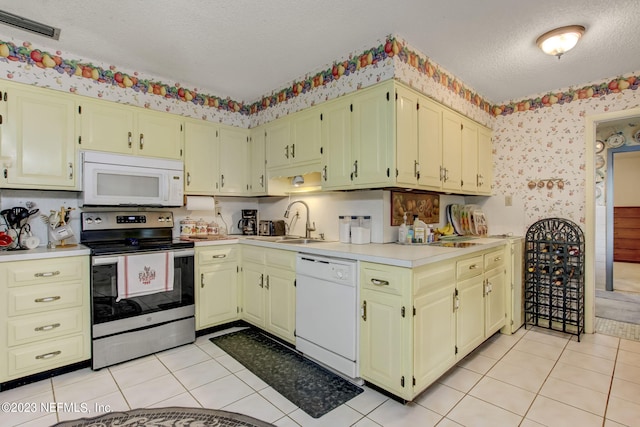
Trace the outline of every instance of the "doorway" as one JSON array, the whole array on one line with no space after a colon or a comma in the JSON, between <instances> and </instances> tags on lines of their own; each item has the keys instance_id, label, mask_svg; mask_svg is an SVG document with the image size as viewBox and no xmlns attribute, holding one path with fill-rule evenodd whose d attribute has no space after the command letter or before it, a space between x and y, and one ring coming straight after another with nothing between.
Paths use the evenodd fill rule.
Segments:
<instances>
[{"instance_id":1,"label":"doorway","mask_svg":"<svg viewBox=\"0 0 640 427\"><path fill-rule=\"evenodd\" d=\"M594 309L595 313L595 331L631 339L640 340L640 250L635 250L636 240L630 233L632 229L640 227L640 215L636 220L635 213L640 213L640 197L637 190L637 184L640 180L640 144L637 139L640 131L640 116L629 116L616 120L597 123L594 148L595 182L594 206L595 214L595 287Z\"/></svg>"}]
</instances>

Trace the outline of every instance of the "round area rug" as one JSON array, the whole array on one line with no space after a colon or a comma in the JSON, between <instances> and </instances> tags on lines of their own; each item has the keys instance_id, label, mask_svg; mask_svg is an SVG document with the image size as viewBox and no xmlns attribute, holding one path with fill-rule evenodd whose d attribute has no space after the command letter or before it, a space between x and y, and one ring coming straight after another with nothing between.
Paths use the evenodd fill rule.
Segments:
<instances>
[{"instance_id":1,"label":"round area rug","mask_svg":"<svg viewBox=\"0 0 640 427\"><path fill-rule=\"evenodd\" d=\"M153 409L139 409L123 412L112 412L96 417L60 422L52 427L114 427L118 426L135 427L169 427L174 426L189 427L274 427L273 425L246 415L226 411L198 408L169 407Z\"/></svg>"}]
</instances>

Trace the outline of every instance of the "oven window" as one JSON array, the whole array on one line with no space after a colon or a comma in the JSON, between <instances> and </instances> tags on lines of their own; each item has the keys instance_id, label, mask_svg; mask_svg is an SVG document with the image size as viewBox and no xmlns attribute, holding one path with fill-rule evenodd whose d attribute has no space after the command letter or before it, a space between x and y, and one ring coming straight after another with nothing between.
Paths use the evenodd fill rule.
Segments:
<instances>
[{"instance_id":1,"label":"oven window","mask_svg":"<svg viewBox=\"0 0 640 427\"><path fill-rule=\"evenodd\" d=\"M92 300L92 323L97 324L125 318L194 304L194 260L193 256L174 258L174 283L173 290L168 292L161 292L143 296L122 299L116 302L117 296L117 263L92 266L91 286Z\"/></svg>"}]
</instances>

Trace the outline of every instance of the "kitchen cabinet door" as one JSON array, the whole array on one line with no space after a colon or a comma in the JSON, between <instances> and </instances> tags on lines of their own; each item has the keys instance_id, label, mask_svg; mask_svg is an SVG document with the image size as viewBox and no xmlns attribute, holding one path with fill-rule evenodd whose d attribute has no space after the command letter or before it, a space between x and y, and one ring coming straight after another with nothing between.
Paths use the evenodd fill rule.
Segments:
<instances>
[{"instance_id":1,"label":"kitchen cabinet door","mask_svg":"<svg viewBox=\"0 0 640 427\"><path fill-rule=\"evenodd\" d=\"M201 267L199 280L196 284L198 287L197 295L199 300L196 305L197 309L196 317L198 330L238 319L238 299L237 276L237 266L235 262L231 263L227 262L216 265Z\"/></svg>"},{"instance_id":2,"label":"kitchen cabinet door","mask_svg":"<svg viewBox=\"0 0 640 427\"><path fill-rule=\"evenodd\" d=\"M220 194L247 194L248 190L247 171L249 164L249 144L248 140L249 135L248 130L244 129L235 128L228 126L221 126L219 130L220 134L219 140L220 146L219 152L220 156Z\"/></svg>"},{"instance_id":3,"label":"kitchen cabinet door","mask_svg":"<svg viewBox=\"0 0 640 427\"><path fill-rule=\"evenodd\" d=\"M291 158L290 148L291 144L291 122L290 117L284 117L271 122L266 127L266 165L268 169L272 169L281 167L288 166Z\"/></svg>"},{"instance_id":4,"label":"kitchen cabinet door","mask_svg":"<svg viewBox=\"0 0 640 427\"><path fill-rule=\"evenodd\" d=\"M323 164L322 177L322 187L327 189L340 188L346 188L351 185L352 163L353 157L351 139L351 104L349 100L338 99L322 105L321 118L322 164Z\"/></svg>"},{"instance_id":5,"label":"kitchen cabinet door","mask_svg":"<svg viewBox=\"0 0 640 427\"><path fill-rule=\"evenodd\" d=\"M503 266L485 273L485 287L486 291L485 298L485 336L489 337L506 325L507 310L506 303L507 294L506 283L506 274Z\"/></svg>"},{"instance_id":6,"label":"kitchen cabinet door","mask_svg":"<svg viewBox=\"0 0 640 427\"><path fill-rule=\"evenodd\" d=\"M421 188L439 190L442 186L442 163L443 151L442 122L443 108L427 98L421 96L419 99L419 107L417 111L418 143L419 184Z\"/></svg>"},{"instance_id":7,"label":"kitchen cabinet door","mask_svg":"<svg viewBox=\"0 0 640 427\"><path fill-rule=\"evenodd\" d=\"M213 195L217 193L219 186L219 146L218 127L210 123L199 121L185 121L185 155L184 160L185 176L184 180L185 194L194 195Z\"/></svg>"},{"instance_id":8,"label":"kitchen cabinet door","mask_svg":"<svg viewBox=\"0 0 640 427\"><path fill-rule=\"evenodd\" d=\"M243 319L257 327L264 328L265 324L265 297L264 288L265 280L263 264L248 262L244 261L242 266L243 274L242 282L243 288L242 296L243 300Z\"/></svg>"},{"instance_id":9,"label":"kitchen cabinet door","mask_svg":"<svg viewBox=\"0 0 640 427\"><path fill-rule=\"evenodd\" d=\"M321 127L320 112L318 108L311 108L294 114L291 118L291 143L289 148L290 160L290 164L301 165L319 162L321 157L320 149L321 145Z\"/></svg>"},{"instance_id":10,"label":"kitchen cabinet door","mask_svg":"<svg viewBox=\"0 0 640 427\"><path fill-rule=\"evenodd\" d=\"M250 139L250 161L251 165L247 173L249 181L249 189L250 195L254 196L267 195L266 164L266 144L265 146L266 139L264 127L259 127L251 130Z\"/></svg>"},{"instance_id":11,"label":"kitchen cabinet door","mask_svg":"<svg viewBox=\"0 0 640 427\"><path fill-rule=\"evenodd\" d=\"M9 188L20 188L74 190L79 189L75 149L77 138L75 123L76 100L68 95L44 89L35 89L6 84L2 103L6 102L7 113L2 128L1 155L10 159L4 163L3 176L3 186Z\"/></svg>"},{"instance_id":12,"label":"kitchen cabinet door","mask_svg":"<svg viewBox=\"0 0 640 427\"><path fill-rule=\"evenodd\" d=\"M403 329L401 313L402 307L402 297L388 293L372 291L368 289L361 289L360 349L360 374L362 378L382 387L391 392L400 396L406 393L405 386L409 387L408 380L404 378L403 360L402 356L403 348Z\"/></svg>"},{"instance_id":13,"label":"kitchen cabinet door","mask_svg":"<svg viewBox=\"0 0 640 427\"><path fill-rule=\"evenodd\" d=\"M491 195L492 191L493 177L493 163L492 140L492 135L491 130L483 127L479 127L478 136L478 186L477 190L479 194Z\"/></svg>"},{"instance_id":14,"label":"kitchen cabinet door","mask_svg":"<svg viewBox=\"0 0 640 427\"><path fill-rule=\"evenodd\" d=\"M397 143L396 154L397 182L400 184L405 184L413 186L418 184L418 175L420 167L418 157L419 153L418 132L418 96L414 92L400 86L396 88L396 139Z\"/></svg>"},{"instance_id":15,"label":"kitchen cabinet door","mask_svg":"<svg viewBox=\"0 0 640 427\"><path fill-rule=\"evenodd\" d=\"M457 360L461 359L483 342L485 338L485 331L484 322L485 320L484 281L482 274L468 279L464 280L457 283L457 309L456 316Z\"/></svg>"},{"instance_id":16,"label":"kitchen cabinet door","mask_svg":"<svg viewBox=\"0 0 640 427\"><path fill-rule=\"evenodd\" d=\"M132 109L125 106L104 101L83 100L78 104L81 126L80 138L78 147L83 150L105 151L114 153L133 154L134 113Z\"/></svg>"},{"instance_id":17,"label":"kitchen cabinet door","mask_svg":"<svg viewBox=\"0 0 640 427\"><path fill-rule=\"evenodd\" d=\"M414 274L414 306L415 310L413 338L415 390L421 390L433 382L450 368L456 361L455 347L456 343L455 284L455 265L452 261L436 264L417 270Z\"/></svg>"},{"instance_id":18,"label":"kitchen cabinet door","mask_svg":"<svg viewBox=\"0 0 640 427\"><path fill-rule=\"evenodd\" d=\"M294 271L289 271L278 268L265 267L266 279L264 286L265 292L265 298L267 307L266 312L265 326L268 331L290 342L295 342L295 281L296 275Z\"/></svg>"},{"instance_id":19,"label":"kitchen cabinet door","mask_svg":"<svg viewBox=\"0 0 640 427\"><path fill-rule=\"evenodd\" d=\"M394 105L392 101L393 87L388 85L381 86L358 92L352 98L353 111L352 116L352 141L354 158L353 171L353 184L359 187L379 186L395 182L395 126ZM394 169L393 174L391 173L392 165Z\"/></svg>"},{"instance_id":20,"label":"kitchen cabinet door","mask_svg":"<svg viewBox=\"0 0 640 427\"><path fill-rule=\"evenodd\" d=\"M450 191L460 191L462 178L461 173L462 163L461 165L462 145L462 118L456 114L448 110L443 110L442 134L443 142L443 153L442 157L443 169L443 174L442 189Z\"/></svg>"},{"instance_id":21,"label":"kitchen cabinet door","mask_svg":"<svg viewBox=\"0 0 640 427\"><path fill-rule=\"evenodd\" d=\"M137 127L137 132L134 136L134 142L137 146L137 153L144 156L174 159L182 159L183 135L183 120L178 116L159 112L147 111L143 110L136 113Z\"/></svg>"},{"instance_id":22,"label":"kitchen cabinet door","mask_svg":"<svg viewBox=\"0 0 640 427\"><path fill-rule=\"evenodd\" d=\"M463 120L461 132L462 155L461 156L462 173L461 178L461 190L466 193L470 193L475 194L478 189L477 183L478 183L478 127L479 126L469 120Z\"/></svg>"}]
</instances>

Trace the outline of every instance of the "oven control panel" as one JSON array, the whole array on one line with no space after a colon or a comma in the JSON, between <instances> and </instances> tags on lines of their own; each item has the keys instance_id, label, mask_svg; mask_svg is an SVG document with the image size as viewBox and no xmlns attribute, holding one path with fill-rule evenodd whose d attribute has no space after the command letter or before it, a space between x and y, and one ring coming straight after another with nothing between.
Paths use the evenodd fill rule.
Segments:
<instances>
[{"instance_id":1,"label":"oven control panel","mask_svg":"<svg viewBox=\"0 0 640 427\"><path fill-rule=\"evenodd\" d=\"M172 212L162 211L164 212L125 212L120 211L116 212L82 212L81 216L82 220L82 231L95 230L123 229L140 228L169 228L174 226Z\"/></svg>"}]
</instances>

